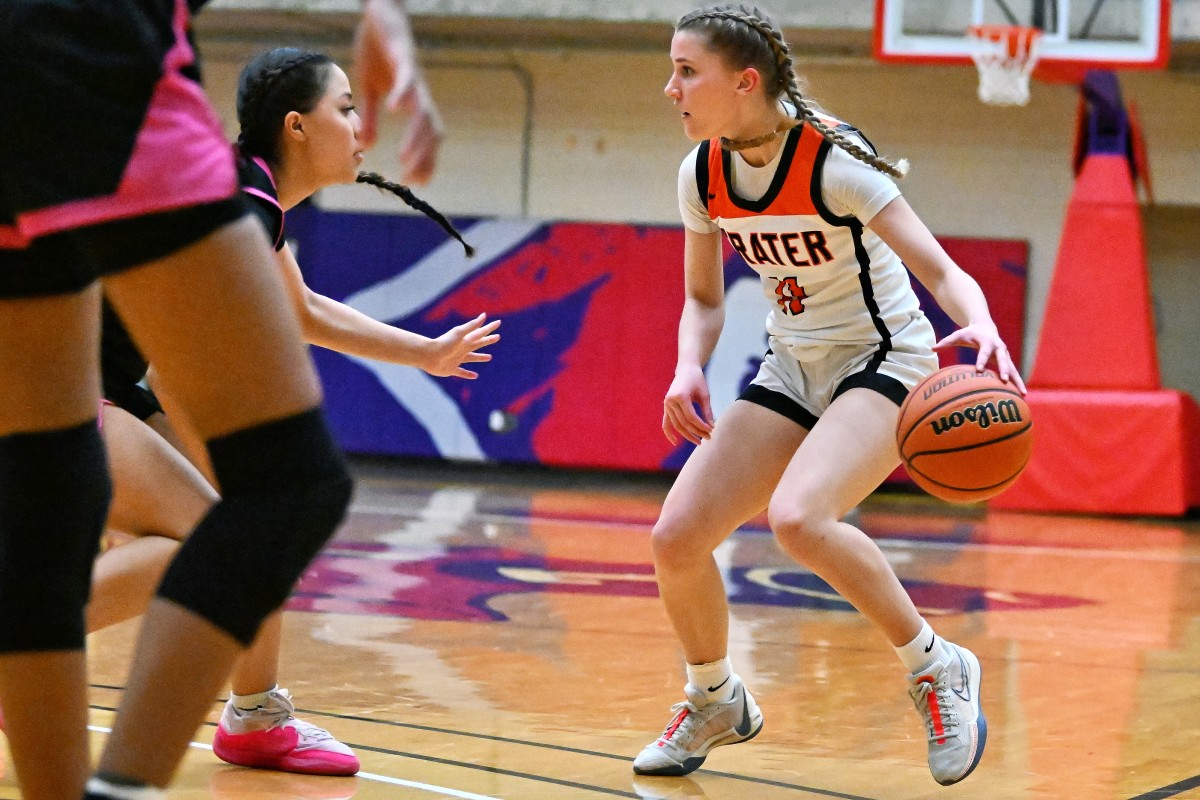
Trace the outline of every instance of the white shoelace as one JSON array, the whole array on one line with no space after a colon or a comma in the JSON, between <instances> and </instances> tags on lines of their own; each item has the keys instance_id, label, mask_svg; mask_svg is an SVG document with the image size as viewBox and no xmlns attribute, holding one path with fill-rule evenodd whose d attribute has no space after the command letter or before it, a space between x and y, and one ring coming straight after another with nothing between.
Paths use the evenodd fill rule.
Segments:
<instances>
[{"instance_id":1,"label":"white shoelace","mask_svg":"<svg viewBox=\"0 0 1200 800\"><path fill-rule=\"evenodd\" d=\"M706 715L705 711L708 707L701 708L688 699L674 705L670 708L674 715L661 736L661 740L678 746L680 741L689 742L694 737L696 728L707 723L715 713L720 713L718 709L714 709L714 714ZM679 716L684 710L688 713L680 720Z\"/></svg>"},{"instance_id":2,"label":"white shoelace","mask_svg":"<svg viewBox=\"0 0 1200 800\"><path fill-rule=\"evenodd\" d=\"M300 746L305 747L318 744L322 742L332 740L334 737L328 731L313 724L293 718L288 718L300 737Z\"/></svg>"},{"instance_id":3,"label":"white shoelace","mask_svg":"<svg viewBox=\"0 0 1200 800\"><path fill-rule=\"evenodd\" d=\"M958 713L949 695L950 691L944 678L940 678L931 682L923 681L912 688L910 692L921 714L927 729L927 734L930 741L940 740L948 737L959 721ZM941 720L943 732L939 734L935 729L932 710L929 700L931 693L935 700Z\"/></svg>"}]
</instances>

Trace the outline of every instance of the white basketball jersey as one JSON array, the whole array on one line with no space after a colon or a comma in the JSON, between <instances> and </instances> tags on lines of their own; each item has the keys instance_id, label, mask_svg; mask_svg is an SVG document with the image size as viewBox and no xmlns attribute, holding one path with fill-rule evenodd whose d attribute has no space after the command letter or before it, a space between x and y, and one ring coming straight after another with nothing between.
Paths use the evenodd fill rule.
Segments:
<instances>
[{"instance_id":1,"label":"white basketball jersey","mask_svg":"<svg viewBox=\"0 0 1200 800\"><path fill-rule=\"evenodd\" d=\"M836 216L823 199L820 176L833 145L806 123L789 132L771 185L760 199L751 201L738 196L731 185L731 154L721 148L717 140L702 143L696 151L696 178L700 201L706 203L709 217L726 235L732 246L760 276L762 289L772 308L767 320L768 333L803 359L805 352L835 344L880 344L883 355L890 349L891 335L922 314L907 272L898 256L878 237L853 216ZM843 124L842 131L854 131Z\"/></svg>"}]
</instances>

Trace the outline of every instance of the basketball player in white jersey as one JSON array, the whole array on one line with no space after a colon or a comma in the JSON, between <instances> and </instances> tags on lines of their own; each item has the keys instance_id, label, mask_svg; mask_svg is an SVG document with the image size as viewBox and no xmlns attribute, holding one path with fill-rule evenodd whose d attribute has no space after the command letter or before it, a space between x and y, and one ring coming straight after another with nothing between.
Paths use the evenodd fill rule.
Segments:
<instances>
[{"instance_id":1,"label":"basketball player in white jersey","mask_svg":"<svg viewBox=\"0 0 1200 800\"><path fill-rule=\"evenodd\" d=\"M938 367L935 348L968 345L978 349L977 367L994 360L1000 376L1025 391L977 284L948 257L887 176L901 177L907 166L889 164L850 126L814 112L798 90L789 52L778 27L756 8L731 4L693 12L680 19L671 45L672 75L664 91L679 110L686 135L701 144L685 158L679 174L679 201L685 229L685 289L676 373L665 398L664 434L697 444L666 500L652 537L659 590L687 660L686 698L661 736L645 748L633 763L636 774L684 775L699 767L712 747L745 741L760 732L764 718L727 656L728 606L713 550L739 526L766 508L771 527L783 549L828 583L878 627L903 662L914 702L927 730L929 767L938 783L953 784L971 774L985 748L986 724L979 700L980 662L969 650L939 638L916 609L875 543L841 518L883 482L900 461L894 438L900 405L909 390ZM713 351L723 324L722 232L757 273L772 310L767 319L770 348L754 381L719 421L714 422L703 367ZM939 343L910 286L905 264L962 328Z\"/></svg>"}]
</instances>

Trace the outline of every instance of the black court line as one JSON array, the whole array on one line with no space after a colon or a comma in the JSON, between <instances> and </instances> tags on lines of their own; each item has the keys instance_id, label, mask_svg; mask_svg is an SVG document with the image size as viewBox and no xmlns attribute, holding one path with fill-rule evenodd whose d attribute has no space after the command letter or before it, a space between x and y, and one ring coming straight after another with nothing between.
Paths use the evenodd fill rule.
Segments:
<instances>
[{"instance_id":1,"label":"black court line","mask_svg":"<svg viewBox=\"0 0 1200 800\"><path fill-rule=\"evenodd\" d=\"M414 753L352 742L342 742L353 749L434 763L470 770L479 771L567 787L587 791L640 800L641 796L637 793L559 779L517 771ZM116 712L115 708L92 704L89 708ZM303 715L310 716L320 712L304 710ZM216 723L204 722L205 726L216 727ZM117 688L105 686L104 688Z\"/></svg>"},{"instance_id":2,"label":"black court line","mask_svg":"<svg viewBox=\"0 0 1200 800\"><path fill-rule=\"evenodd\" d=\"M425 725L308 709L296 708L297 714L381 725L557 751L626 762L633 762L629 757L604 752L487 734L476 733ZM382 748L345 742L348 746L383 754L388 754L542 781L627 797L640 798L637 794L569 782L462 762L452 761ZM868 797L770 779L699 768L693 775L706 775L755 784L791 790L841 800L874 800ZM91 687L123 691L125 687L92 683ZM117 711L113 708L92 704L91 709ZM215 727L215 723L204 724Z\"/></svg>"},{"instance_id":3,"label":"black court line","mask_svg":"<svg viewBox=\"0 0 1200 800\"><path fill-rule=\"evenodd\" d=\"M385 748L346 742L351 748L472 770L518 778L621 797L626 797L640 800L641 796L637 793L543 776L512 770L402 751Z\"/></svg>"},{"instance_id":4,"label":"black court line","mask_svg":"<svg viewBox=\"0 0 1200 800\"><path fill-rule=\"evenodd\" d=\"M523 746L546 749L631 763L632 759L626 756L566 746L493 735L475 733L410 723L307 709L297 709L297 713L312 716L320 716L374 724L379 724L442 734L465 737ZM692 774L705 774L723 778L788 789L844 800L872 800L871 798L769 779L705 769L701 769Z\"/></svg>"},{"instance_id":5,"label":"black court line","mask_svg":"<svg viewBox=\"0 0 1200 800\"><path fill-rule=\"evenodd\" d=\"M1130 798L1130 800L1157 800L1161 798L1169 798L1189 790L1200 787L1200 774L1158 789Z\"/></svg>"}]
</instances>

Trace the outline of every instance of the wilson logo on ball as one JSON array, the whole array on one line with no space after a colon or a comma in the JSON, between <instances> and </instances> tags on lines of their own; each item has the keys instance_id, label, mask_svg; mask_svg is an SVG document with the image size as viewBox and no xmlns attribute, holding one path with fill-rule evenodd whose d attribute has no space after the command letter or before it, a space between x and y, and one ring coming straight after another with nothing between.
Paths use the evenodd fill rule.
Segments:
<instances>
[{"instance_id":1,"label":"wilson logo on ball","mask_svg":"<svg viewBox=\"0 0 1200 800\"><path fill-rule=\"evenodd\" d=\"M940 435L969 423L973 423L983 430L994 424L1007 424L1023 422L1023 420L1018 404L1012 400L1003 400L996 402L987 402L956 411L929 422L935 435Z\"/></svg>"}]
</instances>

